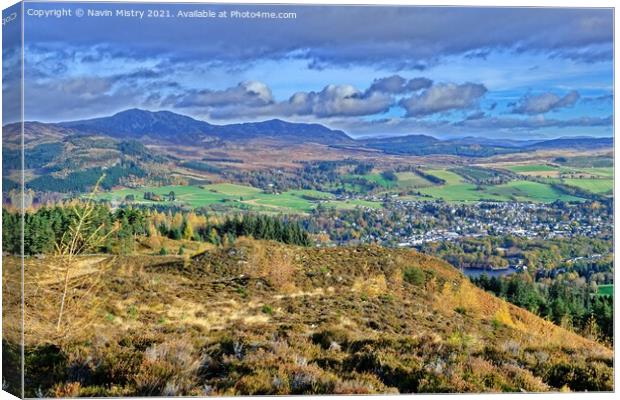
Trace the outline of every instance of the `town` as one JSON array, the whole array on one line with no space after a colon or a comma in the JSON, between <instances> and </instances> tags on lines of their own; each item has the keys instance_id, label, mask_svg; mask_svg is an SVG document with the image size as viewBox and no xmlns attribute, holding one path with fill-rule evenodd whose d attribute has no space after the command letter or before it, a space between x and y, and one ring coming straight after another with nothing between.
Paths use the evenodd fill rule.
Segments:
<instances>
[{"instance_id":1,"label":"town","mask_svg":"<svg viewBox=\"0 0 620 400\"><path fill-rule=\"evenodd\" d=\"M388 198L383 201L383 208L377 209L365 207L360 211L343 212L327 211L318 211L319 215L325 213L334 219L334 226L348 226L351 230L360 232L359 239L350 239L358 235L337 237L332 238L335 243L364 242L403 247L417 247L428 242L452 241L466 237L507 236L536 239L572 238L582 236L593 238L611 239L613 235L613 218L609 206L594 202L573 204L562 202L551 203L499 202L482 201L467 203L450 203L442 201L410 201ZM378 200L373 196L367 196L366 200ZM358 216L359 212L364 222L360 223Z\"/></svg>"}]
</instances>

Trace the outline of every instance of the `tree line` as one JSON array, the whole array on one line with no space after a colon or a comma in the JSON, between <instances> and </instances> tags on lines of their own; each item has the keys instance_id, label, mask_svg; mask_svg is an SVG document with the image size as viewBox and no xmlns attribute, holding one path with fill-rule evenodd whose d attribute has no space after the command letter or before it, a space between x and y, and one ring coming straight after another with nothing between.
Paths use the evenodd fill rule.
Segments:
<instances>
[{"instance_id":1,"label":"tree line","mask_svg":"<svg viewBox=\"0 0 620 400\"><path fill-rule=\"evenodd\" d=\"M95 250L98 252L128 254L132 252L136 239L142 237L163 236L175 240L188 240L208 242L219 245L234 242L239 236L247 236L257 239L272 240L295 245L307 246L311 244L311 238L298 222L290 217L246 214L230 216L221 216L199 215L193 212L170 212L164 213L152 210L126 207L113 210L104 204L97 204L94 209L92 226L101 228L100 234L113 233ZM64 234L77 219L72 207L64 205L48 207L43 207L24 213L24 253L28 255L52 253ZM12 254L21 254L21 214L3 208L3 250Z\"/></svg>"},{"instance_id":2,"label":"tree line","mask_svg":"<svg viewBox=\"0 0 620 400\"><path fill-rule=\"evenodd\" d=\"M597 293L597 285L574 273L567 273L551 279L534 280L528 273L520 273L507 277L489 277L485 274L471 280L478 286L518 306L526 309L561 326L574 330L584 336L605 342L613 343L613 296L602 296Z\"/></svg>"}]
</instances>

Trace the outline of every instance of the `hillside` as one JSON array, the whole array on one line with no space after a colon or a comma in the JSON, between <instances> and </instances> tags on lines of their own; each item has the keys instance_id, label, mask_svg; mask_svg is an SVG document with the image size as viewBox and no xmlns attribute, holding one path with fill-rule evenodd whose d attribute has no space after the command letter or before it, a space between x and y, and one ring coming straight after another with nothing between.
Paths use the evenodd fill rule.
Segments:
<instances>
[{"instance_id":1,"label":"hillside","mask_svg":"<svg viewBox=\"0 0 620 400\"><path fill-rule=\"evenodd\" d=\"M563 137L560 138L543 141L529 145L528 148L533 149L556 149L560 148L581 149L610 148L613 148L614 143L613 138L609 137L598 138L592 137Z\"/></svg>"},{"instance_id":2,"label":"hillside","mask_svg":"<svg viewBox=\"0 0 620 400\"><path fill-rule=\"evenodd\" d=\"M167 111L154 112L137 109L129 109L107 117L77 121L64 122L54 125L75 130L83 133L108 135L120 139L141 139L152 142L160 141L178 144L199 144L204 140L214 138L234 142L258 139L270 139L286 143L312 142L325 144L344 143L353 141L344 132L333 130L319 124L293 123L275 119L267 121L237 124L215 125L186 116Z\"/></svg>"},{"instance_id":3,"label":"hillside","mask_svg":"<svg viewBox=\"0 0 620 400\"><path fill-rule=\"evenodd\" d=\"M55 338L50 326L56 307L59 281L50 267L54 259L30 259L26 268L26 303L30 309L26 339L27 369L26 382L30 391L39 386L44 394L69 396L152 395L213 395L334 393L374 393L596 390L613 391L612 351L509 304L473 286L460 272L442 261L409 250L374 247L308 248L240 238L234 246L216 248L191 258L145 256L84 258L71 281L81 302L68 312L64 338ZM87 295L84 282L103 271L95 290ZM10 263L4 266L5 279L10 282ZM5 319L12 305L5 297Z\"/></svg>"},{"instance_id":4,"label":"hillside","mask_svg":"<svg viewBox=\"0 0 620 400\"><path fill-rule=\"evenodd\" d=\"M509 161L540 152L542 156L552 151L554 158L570 151L589 151L600 152L611 148L612 138L562 138L539 142L479 138L469 138L442 140L422 134L364 139L353 139L344 132L315 123L297 123L274 119L268 121L217 125L168 111L154 112L132 108L106 117L57 123L24 122L25 177L27 188L39 193L85 193L104 172L108 175L104 188L172 185L215 182L247 183L261 181L261 190L282 179L282 172L299 176L299 168L304 162L354 159L363 162L368 161L387 169L408 168L412 165L468 163L483 158L507 156ZM2 127L6 138L3 169L5 185L8 189L17 187L21 162L20 140L21 124L10 124ZM306 182L305 186L314 188L315 184Z\"/></svg>"}]
</instances>

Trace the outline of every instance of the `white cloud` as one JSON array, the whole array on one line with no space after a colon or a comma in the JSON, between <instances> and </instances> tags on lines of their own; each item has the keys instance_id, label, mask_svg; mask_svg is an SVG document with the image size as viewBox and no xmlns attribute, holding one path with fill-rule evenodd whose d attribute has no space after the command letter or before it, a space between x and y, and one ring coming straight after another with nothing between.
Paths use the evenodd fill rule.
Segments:
<instances>
[{"instance_id":1,"label":"white cloud","mask_svg":"<svg viewBox=\"0 0 620 400\"><path fill-rule=\"evenodd\" d=\"M447 84L437 84L420 93L407 98L402 99L399 104L405 109L408 117L422 117L437 113L455 110L459 110L469 108L477 105L479 99L487 92L487 88L481 84L470 83L458 84L449 83Z\"/></svg>"},{"instance_id":2,"label":"white cloud","mask_svg":"<svg viewBox=\"0 0 620 400\"><path fill-rule=\"evenodd\" d=\"M541 114L561 108L569 107L574 105L580 97L579 93L576 91L572 91L561 97L556 94L548 92L533 96L527 95L521 98L516 106L512 110L513 113L522 114L528 114L532 115L537 114Z\"/></svg>"}]
</instances>

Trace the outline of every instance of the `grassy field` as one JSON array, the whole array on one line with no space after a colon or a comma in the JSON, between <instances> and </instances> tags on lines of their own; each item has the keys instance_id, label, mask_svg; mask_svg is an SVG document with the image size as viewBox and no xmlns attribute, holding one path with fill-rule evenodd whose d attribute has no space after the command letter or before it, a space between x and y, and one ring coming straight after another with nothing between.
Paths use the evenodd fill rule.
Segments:
<instances>
[{"instance_id":1,"label":"grassy field","mask_svg":"<svg viewBox=\"0 0 620 400\"><path fill-rule=\"evenodd\" d=\"M384 188L389 189L393 188L397 186L397 181L391 181L383 177L380 172L374 172L362 175L354 174L346 174L342 177L346 180L363 179L368 182L372 182Z\"/></svg>"},{"instance_id":2,"label":"grassy field","mask_svg":"<svg viewBox=\"0 0 620 400\"><path fill-rule=\"evenodd\" d=\"M584 199L564 194L556 190L547 184L522 180L515 180L502 185L478 187L474 184L466 183L462 177L453 172L445 170L429 170L427 172L446 181L445 185L442 185L419 189L421 193L449 201L477 201L481 200L514 201L552 202L557 200L570 201L579 201Z\"/></svg>"},{"instance_id":3,"label":"grassy field","mask_svg":"<svg viewBox=\"0 0 620 400\"><path fill-rule=\"evenodd\" d=\"M505 168L513 172L520 173L536 172L547 171L554 171L558 169L556 167L544 164L529 164L525 165L520 165L508 166Z\"/></svg>"},{"instance_id":4,"label":"grassy field","mask_svg":"<svg viewBox=\"0 0 620 400\"><path fill-rule=\"evenodd\" d=\"M597 175L602 177L613 178L614 174L614 168L612 167L601 167L599 168L585 168L581 170L583 170L594 175Z\"/></svg>"},{"instance_id":5,"label":"grassy field","mask_svg":"<svg viewBox=\"0 0 620 400\"><path fill-rule=\"evenodd\" d=\"M578 187L589 191L595 193L606 193L612 191L613 187L613 179L564 179L563 182L568 185Z\"/></svg>"},{"instance_id":6,"label":"grassy field","mask_svg":"<svg viewBox=\"0 0 620 400\"><path fill-rule=\"evenodd\" d=\"M557 200L568 201L582 201L583 199L573 196L567 195L546 184L536 182L516 180L502 185L500 185L488 188L486 191L495 195L517 200L522 201L552 202Z\"/></svg>"},{"instance_id":7,"label":"grassy field","mask_svg":"<svg viewBox=\"0 0 620 400\"><path fill-rule=\"evenodd\" d=\"M403 189L407 189L420 188L432 186L432 183L417 174L413 172L400 172L396 174L398 178L397 184L399 188Z\"/></svg>"},{"instance_id":8,"label":"grassy field","mask_svg":"<svg viewBox=\"0 0 620 400\"><path fill-rule=\"evenodd\" d=\"M111 201L124 201L128 195L134 196L134 204L169 204L184 205L192 207L202 207L219 204L236 208L249 209L254 211L303 213L312 211L320 202L329 207L345 209L350 209L358 206L376 208L380 208L382 203L362 200L338 201L333 194L314 190L292 190L278 194L266 193L259 189L247 186L227 183L199 186L174 186L146 187L139 189L120 189L98 195L100 199ZM152 201L144 199L144 192L152 192L161 196L169 194L172 190L175 194L176 200L172 202L168 201Z\"/></svg>"},{"instance_id":9,"label":"grassy field","mask_svg":"<svg viewBox=\"0 0 620 400\"><path fill-rule=\"evenodd\" d=\"M613 284L607 284L603 285L599 285L598 288L598 295L605 296L613 296L614 286Z\"/></svg>"},{"instance_id":10,"label":"grassy field","mask_svg":"<svg viewBox=\"0 0 620 400\"><path fill-rule=\"evenodd\" d=\"M442 179L446 182L437 186L414 172L400 172L394 182L386 179L377 171L364 175L343 174L344 181L361 178L376 183L382 188L378 191L389 194L410 190L419 191L422 196L418 199L441 199L447 201L461 202L486 200L497 201L515 201L552 202L557 200L568 201L582 201L582 198L565 194L551 186L552 183L563 183L599 194L609 193L613 188L613 171L611 167L579 168L556 167L544 164L533 164L503 167L512 171L525 174L563 173L565 178L549 177L544 181L535 181L519 179L498 185L478 185L468 182L465 178L454 171L439 168L426 170L426 173ZM193 207L204 207L219 205L234 208L265 212L281 212L308 213L320 204L341 209L350 209L358 206L376 208L381 207L381 203L358 199L339 202L332 193L313 190L291 190L276 194L264 192L260 189L244 185L227 183L205 185L146 187L138 189L119 189L104 193L98 197L110 201L123 201L129 196L133 196L133 202L137 204L175 204ZM171 192L175 193L175 202L163 201L156 202L144 199L144 192L152 192L163 197ZM344 187L362 195L366 194L362 185L347 182Z\"/></svg>"}]
</instances>

